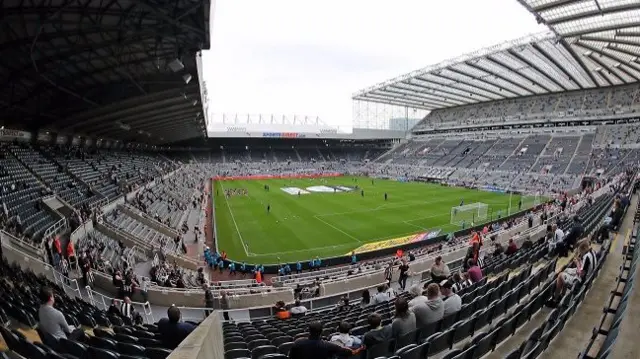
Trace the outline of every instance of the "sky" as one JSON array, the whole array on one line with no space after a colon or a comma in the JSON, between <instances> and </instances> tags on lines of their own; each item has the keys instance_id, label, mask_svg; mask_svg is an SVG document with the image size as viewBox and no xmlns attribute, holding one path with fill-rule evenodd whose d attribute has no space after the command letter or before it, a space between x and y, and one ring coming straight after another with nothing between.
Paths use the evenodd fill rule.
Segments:
<instances>
[{"instance_id":1,"label":"sky","mask_svg":"<svg viewBox=\"0 0 640 359\"><path fill-rule=\"evenodd\" d=\"M515 0L243 0L217 0L212 16L211 33L211 49L203 52L203 78L207 83L209 95L209 122L216 121L221 113L258 114L294 114L319 118L328 125L349 128L352 122L352 93L386 80L441 61L529 34L544 31L545 27L537 24L534 17Z\"/></svg>"}]
</instances>

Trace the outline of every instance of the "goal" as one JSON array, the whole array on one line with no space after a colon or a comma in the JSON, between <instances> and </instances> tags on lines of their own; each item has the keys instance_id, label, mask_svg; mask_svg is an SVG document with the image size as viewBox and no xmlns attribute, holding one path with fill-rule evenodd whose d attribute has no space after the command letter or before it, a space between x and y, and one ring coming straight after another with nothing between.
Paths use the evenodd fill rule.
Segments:
<instances>
[{"instance_id":1,"label":"goal","mask_svg":"<svg viewBox=\"0 0 640 359\"><path fill-rule=\"evenodd\" d=\"M459 206L451 207L451 224L460 225L464 224L466 228L470 226L473 222L475 224L483 222L487 219L488 213L488 205L484 203L480 202Z\"/></svg>"},{"instance_id":2,"label":"goal","mask_svg":"<svg viewBox=\"0 0 640 359\"><path fill-rule=\"evenodd\" d=\"M541 203L541 198L539 193L531 194L533 193L523 193L518 201L512 201L511 206L510 214L519 212L527 210L537 206Z\"/></svg>"}]
</instances>

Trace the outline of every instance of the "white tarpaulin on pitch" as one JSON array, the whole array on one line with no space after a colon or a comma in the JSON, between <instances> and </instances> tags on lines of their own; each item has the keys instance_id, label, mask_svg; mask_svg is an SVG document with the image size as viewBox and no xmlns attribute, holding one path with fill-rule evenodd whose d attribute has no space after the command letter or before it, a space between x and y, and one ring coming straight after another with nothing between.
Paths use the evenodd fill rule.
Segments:
<instances>
[{"instance_id":1,"label":"white tarpaulin on pitch","mask_svg":"<svg viewBox=\"0 0 640 359\"><path fill-rule=\"evenodd\" d=\"M335 191L337 190L332 187L325 186L321 185L322 186L315 186L307 187L306 190L310 192L323 193L330 193L337 192Z\"/></svg>"},{"instance_id":2,"label":"white tarpaulin on pitch","mask_svg":"<svg viewBox=\"0 0 640 359\"><path fill-rule=\"evenodd\" d=\"M309 194L310 192L306 190L300 188L294 187L282 187L281 190L291 195L305 194Z\"/></svg>"}]
</instances>

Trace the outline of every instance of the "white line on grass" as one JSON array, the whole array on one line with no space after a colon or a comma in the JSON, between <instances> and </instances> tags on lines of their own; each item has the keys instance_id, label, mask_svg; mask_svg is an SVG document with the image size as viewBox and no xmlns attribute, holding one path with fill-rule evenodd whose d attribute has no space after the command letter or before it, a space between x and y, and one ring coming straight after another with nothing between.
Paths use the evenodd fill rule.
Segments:
<instances>
[{"instance_id":1,"label":"white line on grass","mask_svg":"<svg viewBox=\"0 0 640 359\"><path fill-rule=\"evenodd\" d=\"M274 252L266 253L255 253L256 256L270 256L275 255L290 254L308 252L326 249L334 249L346 247L352 247L355 245L350 243L349 243L347 244L333 245L331 246L317 247L305 249L296 250L288 251Z\"/></svg>"},{"instance_id":2,"label":"white line on grass","mask_svg":"<svg viewBox=\"0 0 640 359\"><path fill-rule=\"evenodd\" d=\"M359 210L343 212L332 213L322 214L316 215L316 217L325 217L329 216L342 215L360 213L373 212L384 209L392 209L410 207L416 206L422 204L432 204L444 202L450 202L450 200L441 200L437 201L425 201L415 202L407 204L395 206L383 207L388 205L383 205L373 208L363 210Z\"/></svg>"},{"instance_id":3,"label":"white line on grass","mask_svg":"<svg viewBox=\"0 0 640 359\"><path fill-rule=\"evenodd\" d=\"M233 222L244 250L245 251L245 255L250 256L251 256L249 250L248 252L248 247L244 241L239 229L238 225L235 219L235 217L230 205L227 197L224 193L225 192L224 185L221 183L224 181L220 181L220 186L223 191L223 195L225 199L225 202L227 206Z\"/></svg>"},{"instance_id":4,"label":"white line on grass","mask_svg":"<svg viewBox=\"0 0 640 359\"><path fill-rule=\"evenodd\" d=\"M315 215L314 218L328 226L332 228L353 239L359 243L363 243L359 239L353 236L337 227L322 219L317 215Z\"/></svg>"}]
</instances>

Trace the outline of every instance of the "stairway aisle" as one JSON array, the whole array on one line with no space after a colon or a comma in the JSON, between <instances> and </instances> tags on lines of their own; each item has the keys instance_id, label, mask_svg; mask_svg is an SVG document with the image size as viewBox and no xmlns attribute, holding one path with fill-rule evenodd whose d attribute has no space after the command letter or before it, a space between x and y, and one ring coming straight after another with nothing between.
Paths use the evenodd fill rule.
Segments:
<instances>
[{"instance_id":1,"label":"stairway aisle","mask_svg":"<svg viewBox=\"0 0 640 359\"><path fill-rule=\"evenodd\" d=\"M591 335L591 329L597 326L602 314L602 309L612 290L622 262L622 247L625 241L625 237L633 226L633 219L638 201L638 196L634 195L631 200L630 209L626 214L619 232L612 244L609 255L591 289L586 295L584 301L577 309L575 314L567 323L559 334L549 345L545 353L545 357L552 358L575 358L586 347Z\"/></svg>"}]
</instances>

